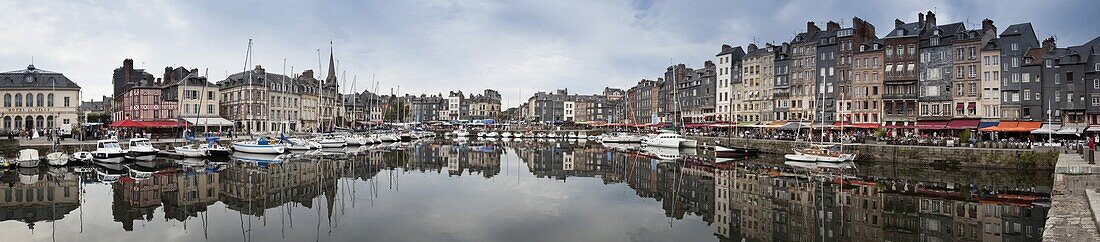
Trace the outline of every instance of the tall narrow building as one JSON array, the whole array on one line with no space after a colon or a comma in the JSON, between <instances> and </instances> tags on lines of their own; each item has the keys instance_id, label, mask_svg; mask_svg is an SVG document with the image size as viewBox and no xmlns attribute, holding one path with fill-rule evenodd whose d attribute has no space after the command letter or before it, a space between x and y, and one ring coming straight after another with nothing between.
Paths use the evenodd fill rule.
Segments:
<instances>
[{"instance_id":1,"label":"tall narrow building","mask_svg":"<svg viewBox=\"0 0 1100 242\"><path fill-rule=\"evenodd\" d=\"M745 53L741 46L733 47L729 45L723 45L721 50L716 56L715 64L716 72L716 89L715 102L718 122L736 122L733 118L733 110L732 106L733 100L733 87L741 83L741 60Z\"/></svg>"},{"instance_id":2,"label":"tall narrow building","mask_svg":"<svg viewBox=\"0 0 1100 242\"><path fill-rule=\"evenodd\" d=\"M884 47L884 82L883 107L885 111L884 120L886 128L911 128L915 126L917 114L918 82L918 76L917 63L919 59L917 49L921 34L924 29L924 13L919 13L917 22L906 23L896 18L894 28L883 40Z\"/></svg>"}]
</instances>

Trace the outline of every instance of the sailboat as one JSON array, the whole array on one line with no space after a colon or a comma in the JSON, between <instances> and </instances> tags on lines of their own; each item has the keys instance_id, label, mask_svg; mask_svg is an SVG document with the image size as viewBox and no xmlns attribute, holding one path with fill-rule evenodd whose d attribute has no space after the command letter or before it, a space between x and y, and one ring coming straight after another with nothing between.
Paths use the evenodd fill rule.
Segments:
<instances>
[{"instance_id":1,"label":"sailboat","mask_svg":"<svg viewBox=\"0 0 1100 242\"><path fill-rule=\"evenodd\" d=\"M281 154L285 152L286 148L285 144L273 142L265 137L260 137L254 140L249 140L233 142L232 145L233 150L241 152L261 154ZM246 55L246 63L244 71L248 76L246 80L248 82L247 85L251 86L253 81L254 81L251 75L252 71L248 70L248 62L250 61L252 44L252 40L250 38ZM252 97L251 88L249 88L249 97ZM250 114L252 105L248 105Z\"/></svg>"},{"instance_id":2,"label":"sailboat","mask_svg":"<svg viewBox=\"0 0 1100 242\"><path fill-rule=\"evenodd\" d=\"M802 148L792 148L793 154L786 154L784 157L789 160L808 162L822 162L837 163L849 161L854 161L858 154L859 153L849 153L842 151L841 147L837 145L819 144L813 144L812 137L810 140L811 144L810 147ZM823 78L821 84L822 91L814 90L816 93L820 93L822 95L818 104L824 109L824 93L823 89L825 85ZM824 143L824 128L822 128L821 135L821 142ZM815 106L815 112L817 111L817 107Z\"/></svg>"}]
</instances>

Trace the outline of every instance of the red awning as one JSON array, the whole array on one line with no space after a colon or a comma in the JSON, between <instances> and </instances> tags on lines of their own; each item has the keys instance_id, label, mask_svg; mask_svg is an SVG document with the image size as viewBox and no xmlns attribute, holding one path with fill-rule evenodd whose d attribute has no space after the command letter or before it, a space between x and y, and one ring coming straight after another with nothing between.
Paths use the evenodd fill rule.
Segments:
<instances>
[{"instance_id":1,"label":"red awning","mask_svg":"<svg viewBox=\"0 0 1100 242\"><path fill-rule=\"evenodd\" d=\"M948 123L948 121L918 121L916 125L915 124L915 128L919 129L936 130L940 129L944 129L945 127Z\"/></svg>"},{"instance_id":2,"label":"red awning","mask_svg":"<svg viewBox=\"0 0 1100 242\"><path fill-rule=\"evenodd\" d=\"M856 123L840 122L836 122L835 121L834 126L838 127L855 128L862 128L873 129L878 128L881 126L879 124L875 123Z\"/></svg>"},{"instance_id":3,"label":"red awning","mask_svg":"<svg viewBox=\"0 0 1100 242\"><path fill-rule=\"evenodd\" d=\"M968 109L971 110L975 109L976 107L976 103L974 102L969 102L968 105Z\"/></svg>"},{"instance_id":4,"label":"red awning","mask_svg":"<svg viewBox=\"0 0 1100 242\"><path fill-rule=\"evenodd\" d=\"M951 121L946 125L945 129L972 129L977 128L980 123L980 119L957 119Z\"/></svg>"},{"instance_id":5,"label":"red awning","mask_svg":"<svg viewBox=\"0 0 1100 242\"><path fill-rule=\"evenodd\" d=\"M143 121L125 120L120 121L112 123L110 127L142 128L166 128L183 127L190 126L190 124L184 121L165 120L157 121Z\"/></svg>"},{"instance_id":6,"label":"red awning","mask_svg":"<svg viewBox=\"0 0 1100 242\"><path fill-rule=\"evenodd\" d=\"M1004 130L1002 131L1007 132L1030 132L1034 130L1038 129L1042 126L1042 122L1032 121L1022 121L1024 122L1019 122L1019 124L1017 127Z\"/></svg>"},{"instance_id":7,"label":"red awning","mask_svg":"<svg viewBox=\"0 0 1100 242\"><path fill-rule=\"evenodd\" d=\"M709 125L710 124L702 123L689 123L684 125L685 128L696 128L705 127Z\"/></svg>"},{"instance_id":8,"label":"red awning","mask_svg":"<svg viewBox=\"0 0 1100 242\"><path fill-rule=\"evenodd\" d=\"M960 102L961 103L957 103L956 108L956 110L963 110L964 108L964 104Z\"/></svg>"}]
</instances>

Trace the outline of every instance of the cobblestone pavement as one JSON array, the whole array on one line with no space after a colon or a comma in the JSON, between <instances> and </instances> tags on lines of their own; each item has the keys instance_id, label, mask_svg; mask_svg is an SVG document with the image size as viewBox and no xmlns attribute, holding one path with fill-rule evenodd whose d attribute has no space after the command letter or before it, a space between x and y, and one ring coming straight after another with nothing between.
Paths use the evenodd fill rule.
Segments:
<instances>
[{"instance_id":1,"label":"cobblestone pavement","mask_svg":"<svg viewBox=\"0 0 1100 242\"><path fill-rule=\"evenodd\" d=\"M1097 228L1096 215L1089 202L1099 203L1095 206L1100 206L1100 197L1095 191L1087 192L1085 188L1096 188L1100 183L1100 165L1087 164L1080 154L1062 154L1059 158L1055 171L1054 189L1052 193L1052 205L1044 228L1043 241L1100 241L1100 232Z\"/></svg>"}]
</instances>

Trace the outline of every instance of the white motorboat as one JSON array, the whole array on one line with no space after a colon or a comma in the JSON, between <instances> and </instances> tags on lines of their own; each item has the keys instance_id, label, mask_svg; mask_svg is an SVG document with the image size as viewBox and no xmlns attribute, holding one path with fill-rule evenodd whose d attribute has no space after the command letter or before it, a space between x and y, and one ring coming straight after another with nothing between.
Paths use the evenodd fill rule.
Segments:
<instances>
[{"instance_id":1,"label":"white motorboat","mask_svg":"<svg viewBox=\"0 0 1100 242\"><path fill-rule=\"evenodd\" d=\"M512 133L508 132L504 132L500 133L500 136L504 138L507 138L512 137Z\"/></svg>"},{"instance_id":2,"label":"white motorboat","mask_svg":"<svg viewBox=\"0 0 1100 242\"><path fill-rule=\"evenodd\" d=\"M307 150L318 149L322 146L317 142L303 139L299 138L291 138L286 140L286 148L289 150Z\"/></svg>"},{"instance_id":3,"label":"white motorboat","mask_svg":"<svg viewBox=\"0 0 1100 242\"><path fill-rule=\"evenodd\" d=\"M588 133L580 132L576 135L576 139L586 140L590 137L586 134Z\"/></svg>"},{"instance_id":4,"label":"white motorboat","mask_svg":"<svg viewBox=\"0 0 1100 242\"><path fill-rule=\"evenodd\" d=\"M68 162L70 158L69 155L62 152L52 152L54 153L50 153L46 156L48 164L54 166L62 166L67 165Z\"/></svg>"},{"instance_id":5,"label":"white motorboat","mask_svg":"<svg viewBox=\"0 0 1100 242\"><path fill-rule=\"evenodd\" d=\"M545 136L548 138L557 138L560 136L556 133L554 132L550 132Z\"/></svg>"},{"instance_id":6,"label":"white motorboat","mask_svg":"<svg viewBox=\"0 0 1100 242\"><path fill-rule=\"evenodd\" d=\"M646 140L645 144L649 146L653 146L675 148L688 148L697 147L697 141L684 138L678 134L669 132L663 132L652 138Z\"/></svg>"},{"instance_id":7,"label":"white motorboat","mask_svg":"<svg viewBox=\"0 0 1100 242\"><path fill-rule=\"evenodd\" d=\"M614 133L609 135L602 135L599 140L604 143L642 143L642 138L632 135L621 133Z\"/></svg>"},{"instance_id":8,"label":"white motorboat","mask_svg":"<svg viewBox=\"0 0 1100 242\"><path fill-rule=\"evenodd\" d=\"M81 152L76 152L71 155L70 157L72 160L81 162L86 163L93 161L92 153L88 152L80 151Z\"/></svg>"},{"instance_id":9,"label":"white motorboat","mask_svg":"<svg viewBox=\"0 0 1100 242\"><path fill-rule=\"evenodd\" d=\"M511 136L518 138L522 138L526 135L522 132L516 132Z\"/></svg>"},{"instance_id":10,"label":"white motorboat","mask_svg":"<svg viewBox=\"0 0 1100 242\"><path fill-rule=\"evenodd\" d=\"M484 132L479 132L475 135L478 137L485 137L486 135L486 133Z\"/></svg>"},{"instance_id":11,"label":"white motorboat","mask_svg":"<svg viewBox=\"0 0 1100 242\"><path fill-rule=\"evenodd\" d=\"M129 159L152 160L160 150L152 146L149 139L145 138L133 138L128 141L128 149L125 156L128 160Z\"/></svg>"},{"instance_id":12,"label":"white motorboat","mask_svg":"<svg viewBox=\"0 0 1100 242\"><path fill-rule=\"evenodd\" d=\"M98 140L97 143L97 149L91 153L93 159L98 162L107 163L120 163L126 155L126 151L122 149L118 142L115 140Z\"/></svg>"},{"instance_id":13,"label":"white motorboat","mask_svg":"<svg viewBox=\"0 0 1100 242\"><path fill-rule=\"evenodd\" d=\"M579 136L575 133L568 133L566 136L566 138L571 139L577 139L578 137Z\"/></svg>"},{"instance_id":14,"label":"white motorboat","mask_svg":"<svg viewBox=\"0 0 1100 242\"><path fill-rule=\"evenodd\" d=\"M674 161L680 159L681 155L678 149L671 147L652 146L648 146L642 149L647 154L655 158L666 161Z\"/></svg>"},{"instance_id":15,"label":"white motorboat","mask_svg":"<svg viewBox=\"0 0 1100 242\"><path fill-rule=\"evenodd\" d=\"M323 148L338 148L343 147L347 145L347 141L343 138L332 135L325 135L325 136L313 139Z\"/></svg>"},{"instance_id":16,"label":"white motorboat","mask_svg":"<svg viewBox=\"0 0 1100 242\"><path fill-rule=\"evenodd\" d=\"M486 137L495 137L499 136L499 133L498 133L494 131L495 132L492 132L486 133Z\"/></svg>"},{"instance_id":17,"label":"white motorboat","mask_svg":"<svg viewBox=\"0 0 1100 242\"><path fill-rule=\"evenodd\" d=\"M38 150L34 149L23 149L19 151L19 156L17 160L17 166L23 168L31 168L38 167L40 163L40 159Z\"/></svg>"},{"instance_id":18,"label":"white motorboat","mask_svg":"<svg viewBox=\"0 0 1100 242\"><path fill-rule=\"evenodd\" d=\"M286 148L284 144L272 143L268 139L261 137L254 141L239 141L233 143L233 150L241 152L257 154L281 154L285 152Z\"/></svg>"},{"instance_id":19,"label":"white motorboat","mask_svg":"<svg viewBox=\"0 0 1100 242\"><path fill-rule=\"evenodd\" d=\"M186 145L173 148L175 152L179 155L184 157L195 158L200 158L210 156L210 154L208 150L198 145L190 144L192 145Z\"/></svg>"},{"instance_id":20,"label":"white motorboat","mask_svg":"<svg viewBox=\"0 0 1100 242\"><path fill-rule=\"evenodd\" d=\"M347 146L357 146L368 145L369 143L365 138L359 135L350 134L348 135L343 135L342 137L345 141Z\"/></svg>"}]
</instances>

